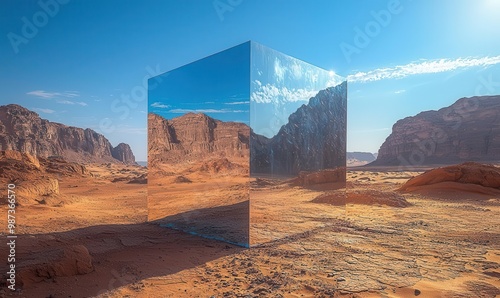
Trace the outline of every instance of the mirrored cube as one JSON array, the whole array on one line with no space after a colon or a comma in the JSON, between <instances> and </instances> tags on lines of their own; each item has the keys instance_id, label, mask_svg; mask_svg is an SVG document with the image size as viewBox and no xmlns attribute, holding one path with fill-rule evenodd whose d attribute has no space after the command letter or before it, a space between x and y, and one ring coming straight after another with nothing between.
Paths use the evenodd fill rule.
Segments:
<instances>
[{"instance_id":1,"label":"mirrored cube","mask_svg":"<svg viewBox=\"0 0 500 298\"><path fill-rule=\"evenodd\" d=\"M315 228L320 223L343 215L345 178L346 114L347 86L343 79L334 73L316 67L253 42L242 44L149 79L148 102L148 197L149 221L174 229L247 247L273 241ZM333 204L324 204L322 196L328 196Z\"/></svg>"}]
</instances>

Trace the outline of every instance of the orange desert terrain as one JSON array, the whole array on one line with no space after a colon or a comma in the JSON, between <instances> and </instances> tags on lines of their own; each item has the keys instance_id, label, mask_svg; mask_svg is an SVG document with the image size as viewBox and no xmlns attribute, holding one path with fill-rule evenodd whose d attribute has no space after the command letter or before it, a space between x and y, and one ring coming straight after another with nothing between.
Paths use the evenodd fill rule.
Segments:
<instances>
[{"instance_id":1,"label":"orange desert terrain","mask_svg":"<svg viewBox=\"0 0 500 298\"><path fill-rule=\"evenodd\" d=\"M147 222L145 168L115 164L90 164L83 167L65 161L40 159L16 152L7 152L2 155L2 183L22 167L24 175L46 179L37 189L16 185L19 204L16 209L18 243L16 257L18 291L10 294L2 284L1 297L287 297L500 297L500 190L494 185L500 181L499 167L470 164L442 169L419 176L422 172L396 171L389 168L352 168L347 171L347 195L343 189L325 190L320 186L302 185L296 180L243 178L231 180L215 175L211 178L219 183L250 184L254 193L260 193L252 208L251 223L266 241L249 249L188 234ZM483 175L481 180L492 184L485 186L467 178L470 172ZM59 169L55 174L49 171L51 164ZM179 190L188 183L179 182ZM2 204L2 213L8 208Z\"/></svg>"}]
</instances>

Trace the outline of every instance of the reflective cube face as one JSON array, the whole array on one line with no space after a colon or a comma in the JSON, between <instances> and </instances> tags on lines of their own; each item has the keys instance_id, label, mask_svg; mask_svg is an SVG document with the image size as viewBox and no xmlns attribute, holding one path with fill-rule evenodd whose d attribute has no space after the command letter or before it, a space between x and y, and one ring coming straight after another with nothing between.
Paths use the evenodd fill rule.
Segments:
<instances>
[{"instance_id":1,"label":"reflective cube face","mask_svg":"<svg viewBox=\"0 0 500 298\"><path fill-rule=\"evenodd\" d=\"M149 220L167 227L210 238L217 239L247 247L261 244L313 229L325 220L343 216L345 202L346 108L347 86L340 76L252 42L248 42L149 79L148 148L148 198ZM334 208L323 208L318 195L320 190L330 190L330 200L335 200ZM321 214L322 220L315 220Z\"/></svg>"},{"instance_id":2,"label":"reflective cube face","mask_svg":"<svg viewBox=\"0 0 500 298\"><path fill-rule=\"evenodd\" d=\"M148 195L149 220L164 226L207 237L245 246L249 245L249 122L249 88L250 66L249 61L250 49L249 44L243 44L176 69L149 80L148 147L148 167L149 172Z\"/></svg>"},{"instance_id":3,"label":"reflective cube face","mask_svg":"<svg viewBox=\"0 0 500 298\"><path fill-rule=\"evenodd\" d=\"M250 238L252 246L261 244L300 234L316 228L345 214L346 119L347 85L340 76L256 43L251 44L250 112L250 165L251 179L250 202ZM334 201L334 206L324 204L324 196L319 191L328 191L329 198Z\"/></svg>"}]
</instances>

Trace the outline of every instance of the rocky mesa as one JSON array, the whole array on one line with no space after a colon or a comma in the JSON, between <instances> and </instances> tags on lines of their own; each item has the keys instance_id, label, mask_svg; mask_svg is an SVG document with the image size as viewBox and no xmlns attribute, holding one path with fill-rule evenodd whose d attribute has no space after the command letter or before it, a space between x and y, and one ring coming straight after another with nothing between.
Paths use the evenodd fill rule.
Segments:
<instances>
[{"instance_id":1,"label":"rocky mesa","mask_svg":"<svg viewBox=\"0 0 500 298\"><path fill-rule=\"evenodd\" d=\"M43 119L36 113L16 104L8 104L10 105L0 106L0 150L15 150L46 158L52 156L60 156L66 160L73 162L83 163L96 162L119 162L127 164L135 164L135 158L129 145L122 143L114 148L105 137L91 129L84 129L53 122Z\"/></svg>"},{"instance_id":2,"label":"rocky mesa","mask_svg":"<svg viewBox=\"0 0 500 298\"><path fill-rule=\"evenodd\" d=\"M164 163L173 164L203 160L207 158L214 158L249 157L249 139L250 129L245 123L229 122L225 122L214 119L202 113L188 113L170 120L168 120L154 113L149 113L148 118L148 160L150 164Z\"/></svg>"},{"instance_id":3,"label":"rocky mesa","mask_svg":"<svg viewBox=\"0 0 500 298\"><path fill-rule=\"evenodd\" d=\"M500 155L500 96L477 96L479 97L461 98L450 106L436 111L424 111L415 116L405 118L396 122L393 127L392 132L379 149L377 160L370 165L396 165L407 166L461 163L467 161L498 162Z\"/></svg>"}]
</instances>

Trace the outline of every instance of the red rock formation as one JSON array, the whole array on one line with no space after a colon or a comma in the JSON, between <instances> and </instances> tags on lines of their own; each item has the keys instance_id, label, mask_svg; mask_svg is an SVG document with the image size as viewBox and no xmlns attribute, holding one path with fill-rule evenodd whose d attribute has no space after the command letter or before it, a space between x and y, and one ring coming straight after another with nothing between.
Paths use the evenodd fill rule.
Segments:
<instances>
[{"instance_id":1,"label":"red rock formation","mask_svg":"<svg viewBox=\"0 0 500 298\"><path fill-rule=\"evenodd\" d=\"M58 277L66 277L70 276L83 275L94 271L94 267L92 263L92 258L87 248L82 245L73 245L62 249L58 249L33 255L30 260L25 260L23 264L19 269L19 285L27 285Z\"/></svg>"},{"instance_id":2,"label":"red rock formation","mask_svg":"<svg viewBox=\"0 0 500 298\"><path fill-rule=\"evenodd\" d=\"M165 163L174 164L200 160L216 157L249 157L249 138L250 130L248 126L242 123L230 122L225 122L214 119L204 114L199 114L189 113L171 120L168 120L151 112L148 116L148 160L150 164L161 163Z\"/></svg>"},{"instance_id":3,"label":"red rock formation","mask_svg":"<svg viewBox=\"0 0 500 298\"><path fill-rule=\"evenodd\" d=\"M426 186L446 182L453 182L465 184L478 185L489 188L494 188L500 190L500 168L495 166L470 162L467 163L439 168L428 171L407 181L400 189L403 191L410 191L422 186Z\"/></svg>"},{"instance_id":4,"label":"red rock formation","mask_svg":"<svg viewBox=\"0 0 500 298\"><path fill-rule=\"evenodd\" d=\"M82 177L91 175L87 169L81 164L70 162L57 158L37 158L28 153L22 153L18 151L7 150L5 151L0 151L0 184L14 183L16 186L16 192L18 193L17 202L22 205L32 204L38 202L43 201L43 197L52 197L59 195L59 183L58 179L62 176Z\"/></svg>"},{"instance_id":5,"label":"red rock formation","mask_svg":"<svg viewBox=\"0 0 500 298\"><path fill-rule=\"evenodd\" d=\"M116 147L112 148L111 151L112 157L126 164L135 164L135 157L129 145L124 143L119 143Z\"/></svg>"},{"instance_id":6,"label":"red rock formation","mask_svg":"<svg viewBox=\"0 0 500 298\"><path fill-rule=\"evenodd\" d=\"M135 159L129 146L125 144L120 144L114 148L104 136L90 129L82 129L48 121L40 118L38 114L18 105L12 104L4 106L0 106L0 150L14 150L28 153L32 155L41 157L60 156L69 161L82 163L87 162L122 162L128 164L135 164Z\"/></svg>"},{"instance_id":7,"label":"red rock formation","mask_svg":"<svg viewBox=\"0 0 500 298\"><path fill-rule=\"evenodd\" d=\"M333 169L328 169L315 172L300 172L297 178L290 180L290 182L294 185L306 187L318 184L330 183L345 182L346 178L346 168L344 167Z\"/></svg>"},{"instance_id":8,"label":"red rock formation","mask_svg":"<svg viewBox=\"0 0 500 298\"><path fill-rule=\"evenodd\" d=\"M458 163L466 161L481 161L491 162L500 160L500 96L482 96L480 97L464 98L460 99L451 106L435 111L426 111L412 117L408 117L398 121L394 125L391 135L387 138L381 147L376 161L371 165L407 165L444 164Z\"/></svg>"}]
</instances>

